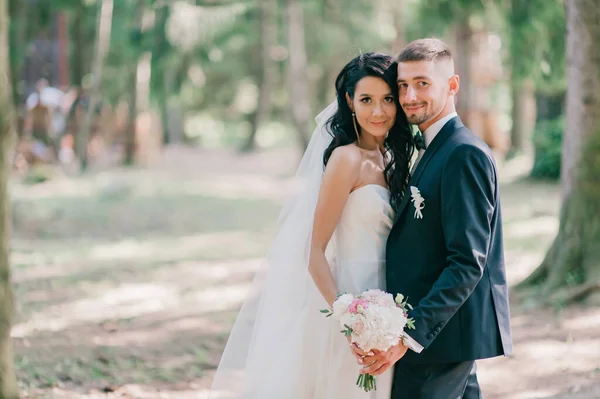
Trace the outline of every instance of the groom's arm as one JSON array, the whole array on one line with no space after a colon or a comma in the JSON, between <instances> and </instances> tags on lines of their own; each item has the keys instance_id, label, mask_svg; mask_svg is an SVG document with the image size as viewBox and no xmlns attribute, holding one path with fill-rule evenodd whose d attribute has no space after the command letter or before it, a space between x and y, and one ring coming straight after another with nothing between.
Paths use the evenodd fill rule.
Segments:
<instances>
[{"instance_id":1,"label":"groom's arm","mask_svg":"<svg viewBox=\"0 0 600 399\"><path fill-rule=\"evenodd\" d=\"M441 221L447 254L445 268L427 295L409 315L415 319L415 330L409 331L411 337L423 347L411 348L417 352L429 346L447 323L469 297L482 277L487 260L491 233L491 222L496 204L496 174L494 165L488 155L479 148L471 145L461 145L455 149L449 158L442 174L441 191Z\"/></svg>"}]
</instances>

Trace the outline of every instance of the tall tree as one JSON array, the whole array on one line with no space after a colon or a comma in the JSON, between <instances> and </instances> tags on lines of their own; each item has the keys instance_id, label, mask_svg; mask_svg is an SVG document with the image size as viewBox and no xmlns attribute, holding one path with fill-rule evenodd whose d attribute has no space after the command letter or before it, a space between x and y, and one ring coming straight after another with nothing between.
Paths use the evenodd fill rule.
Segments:
<instances>
[{"instance_id":1,"label":"tall tree","mask_svg":"<svg viewBox=\"0 0 600 399\"><path fill-rule=\"evenodd\" d=\"M396 36L392 44L392 54L397 55L401 52L402 48L407 44L406 37L405 27L407 18L405 18L406 8L406 2L402 0L398 0L391 2L381 1L381 5L384 7L391 7L390 13L391 12L393 16L393 24L396 32Z\"/></svg>"},{"instance_id":2,"label":"tall tree","mask_svg":"<svg viewBox=\"0 0 600 399\"><path fill-rule=\"evenodd\" d=\"M153 95L159 108L163 133L163 144L180 143L182 138L175 130L169 122L173 117L173 112L170 112L169 105L169 99L173 97L172 86L174 85L166 83L173 80L174 73L173 68L167 68L167 63L170 53L171 48L166 35L166 26L169 19L170 11L170 4L166 1L155 2L155 21L153 29L153 42L151 62L151 94L157 93Z\"/></svg>"},{"instance_id":3,"label":"tall tree","mask_svg":"<svg viewBox=\"0 0 600 399\"><path fill-rule=\"evenodd\" d=\"M259 7L260 50L260 69L258 81L259 83L259 95L257 108L252 119L251 130L243 149L245 152L254 149L255 145L256 135L260 124L268 118L271 107L271 94L276 78L277 70L276 65L270 54L277 41L277 20L276 18L277 4L276 0L259 0Z\"/></svg>"},{"instance_id":4,"label":"tall tree","mask_svg":"<svg viewBox=\"0 0 600 399\"><path fill-rule=\"evenodd\" d=\"M85 74L84 70L85 50L84 52L85 40L83 25L84 25L85 7L83 0L76 0L74 7L74 16L72 20L73 48L71 59L71 63L72 77L75 85L82 88L83 78Z\"/></svg>"},{"instance_id":5,"label":"tall tree","mask_svg":"<svg viewBox=\"0 0 600 399\"><path fill-rule=\"evenodd\" d=\"M13 311L13 294L11 284L9 249L9 209L10 204L8 192L8 183L9 167L14 141L13 119L12 112L13 108L10 78L9 55L8 18L7 0L0 0L0 398L7 399L19 398L19 393L13 363L12 345L10 335Z\"/></svg>"},{"instance_id":6,"label":"tall tree","mask_svg":"<svg viewBox=\"0 0 600 399\"><path fill-rule=\"evenodd\" d=\"M304 35L305 35L303 10L302 5L299 0L287 0L287 8L286 8L288 31L288 49L289 59L287 81L288 81L290 105L293 124L297 134L298 141L303 150L308 146L308 134L310 118L310 107L308 93L307 58Z\"/></svg>"},{"instance_id":7,"label":"tall tree","mask_svg":"<svg viewBox=\"0 0 600 399\"><path fill-rule=\"evenodd\" d=\"M509 46L510 74L511 80L512 114L511 146L513 151L519 152L527 149L530 145L532 132L535 126L536 117L535 94L542 89L547 92L550 88L546 81L551 80L552 91L556 91L557 83L563 81L564 70L557 64L561 64L565 46L559 42L564 40L564 17L563 0L511 0L506 2L505 14L507 23L506 36Z\"/></svg>"},{"instance_id":8,"label":"tall tree","mask_svg":"<svg viewBox=\"0 0 600 399\"><path fill-rule=\"evenodd\" d=\"M86 114L80 131L76 135L76 152L80 161L82 171L86 170L88 165L88 145L93 119L98 107L99 101L99 93L102 75L104 60L109 47L113 13L113 0L102 0L100 3L100 9L97 16L96 31L96 52L94 58L94 63L92 68L93 76L93 82L89 94L89 102L87 106Z\"/></svg>"},{"instance_id":9,"label":"tall tree","mask_svg":"<svg viewBox=\"0 0 600 399\"><path fill-rule=\"evenodd\" d=\"M30 10L30 3L16 0L9 1L9 2L9 15L11 16L10 27L10 54L12 77L11 84L13 92L12 94L14 105L18 106L21 100L22 93L19 93L18 87L21 79L20 72L24 64L26 57L27 39L28 18L28 14Z\"/></svg>"},{"instance_id":10,"label":"tall tree","mask_svg":"<svg viewBox=\"0 0 600 399\"><path fill-rule=\"evenodd\" d=\"M145 5L145 0L135 0L135 10L133 17L132 26L130 32L130 58L128 68L129 68L128 91L129 102L128 122L125 134L125 155L123 161L124 165L133 165L135 162L136 136L137 119L139 106L138 102L138 71L142 33L142 27Z\"/></svg>"},{"instance_id":11,"label":"tall tree","mask_svg":"<svg viewBox=\"0 0 600 399\"><path fill-rule=\"evenodd\" d=\"M558 233L543 262L520 286L541 285L545 294L552 294L551 298L566 302L580 299L592 292L600 292L600 204L600 46L600 5L598 0L566 0L567 20L567 128L563 142L561 180L563 199Z\"/></svg>"}]
</instances>

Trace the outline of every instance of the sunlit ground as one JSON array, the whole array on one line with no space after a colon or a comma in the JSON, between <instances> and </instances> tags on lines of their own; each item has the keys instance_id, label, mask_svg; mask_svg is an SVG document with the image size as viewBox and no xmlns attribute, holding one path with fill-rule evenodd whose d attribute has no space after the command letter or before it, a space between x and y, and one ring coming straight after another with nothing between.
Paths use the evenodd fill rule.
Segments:
<instances>
[{"instance_id":1,"label":"sunlit ground","mask_svg":"<svg viewBox=\"0 0 600 399\"><path fill-rule=\"evenodd\" d=\"M300 154L295 150L280 150L239 157L225 151L206 152L182 148L167 150L161 163L147 170L114 170L74 179L64 177L31 187L15 182L12 188L14 208L13 264L17 298L17 319L13 330L18 374L26 398L204 398L237 310L270 243L281 204L294 185L290 177ZM513 302L514 357L480 362L479 377L488 399L600 398L600 308L538 309L536 300ZM509 279L512 285L527 275L540 262L557 229L558 191L556 185L530 182L521 178L529 160L517 159L502 167L504 228Z\"/></svg>"}]
</instances>

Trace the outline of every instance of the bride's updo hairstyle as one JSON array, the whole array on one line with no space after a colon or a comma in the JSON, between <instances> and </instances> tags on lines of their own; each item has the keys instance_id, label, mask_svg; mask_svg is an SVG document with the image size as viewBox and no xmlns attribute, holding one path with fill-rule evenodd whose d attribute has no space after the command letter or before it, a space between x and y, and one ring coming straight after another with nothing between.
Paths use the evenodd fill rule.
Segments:
<instances>
[{"instance_id":1,"label":"bride's updo hairstyle","mask_svg":"<svg viewBox=\"0 0 600 399\"><path fill-rule=\"evenodd\" d=\"M395 122L384 141L386 163L384 173L385 180L390 190L390 201L394 210L398 207L403 196L409 177L409 162L413 152L413 138L407 118L398 101L397 72L397 64L393 57L381 53L369 52L358 56L350 61L337 76L335 84L338 108L336 113L332 116L327 125L333 139L323 156L323 163L326 165L333 151L338 147L350 144L356 141L357 137L354 129L352 112L346 100L346 93L353 100L357 83L365 77L377 77L385 81L390 88L394 98L397 110Z\"/></svg>"}]
</instances>

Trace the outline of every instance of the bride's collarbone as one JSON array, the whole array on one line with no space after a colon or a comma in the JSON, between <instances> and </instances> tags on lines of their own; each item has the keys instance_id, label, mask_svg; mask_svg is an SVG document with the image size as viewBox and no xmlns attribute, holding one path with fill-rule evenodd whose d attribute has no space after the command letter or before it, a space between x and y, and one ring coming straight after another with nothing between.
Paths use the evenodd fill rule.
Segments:
<instances>
[{"instance_id":1,"label":"bride's collarbone","mask_svg":"<svg viewBox=\"0 0 600 399\"><path fill-rule=\"evenodd\" d=\"M388 188L384 177L384 169L383 165L377 164L372 160L364 159L363 157L363 163L362 163L356 185L355 184L354 190L361 187L369 185L379 185L384 188Z\"/></svg>"}]
</instances>

